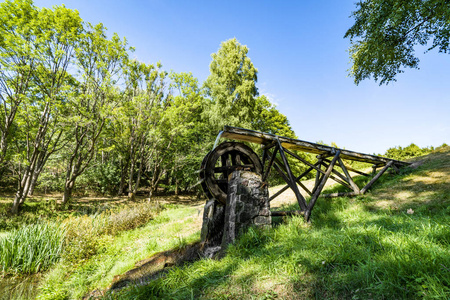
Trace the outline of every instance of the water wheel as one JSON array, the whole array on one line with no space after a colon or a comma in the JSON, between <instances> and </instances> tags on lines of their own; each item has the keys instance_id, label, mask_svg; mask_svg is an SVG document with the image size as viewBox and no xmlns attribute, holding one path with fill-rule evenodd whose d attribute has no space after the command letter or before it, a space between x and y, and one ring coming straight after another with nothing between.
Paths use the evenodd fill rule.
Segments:
<instances>
[{"instance_id":1,"label":"water wheel","mask_svg":"<svg viewBox=\"0 0 450 300\"><path fill-rule=\"evenodd\" d=\"M252 149L244 144L235 142L224 142L218 146L204 157L201 168L200 177L202 180L202 187L208 199L214 198L225 205L227 197L229 175L236 170L248 170L260 174L262 173L262 165L258 156Z\"/></svg>"}]
</instances>

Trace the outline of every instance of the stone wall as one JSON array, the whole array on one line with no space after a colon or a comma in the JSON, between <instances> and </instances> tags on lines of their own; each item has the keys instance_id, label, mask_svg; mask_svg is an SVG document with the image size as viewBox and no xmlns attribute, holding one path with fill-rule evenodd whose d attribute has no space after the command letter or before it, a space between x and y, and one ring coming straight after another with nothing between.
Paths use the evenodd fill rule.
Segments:
<instances>
[{"instance_id":1,"label":"stone wall","mask_svg":"<svg viewBox=\"0 0 450 300\"><path fill-rule=\"evenodd\" d=\"M247 171L235 171L230 176L228 183L228 189L227 202L225 206L212 199L208 200L205 206L204 210L202 232L202 241L205 246L205 256L212 257L220 250L224 251L228 244L232 243L251 226L263 228L271 226L271 219L269 207L268 187L261 181L261 177L255 173Z\"/></svg>"}]
</instances>

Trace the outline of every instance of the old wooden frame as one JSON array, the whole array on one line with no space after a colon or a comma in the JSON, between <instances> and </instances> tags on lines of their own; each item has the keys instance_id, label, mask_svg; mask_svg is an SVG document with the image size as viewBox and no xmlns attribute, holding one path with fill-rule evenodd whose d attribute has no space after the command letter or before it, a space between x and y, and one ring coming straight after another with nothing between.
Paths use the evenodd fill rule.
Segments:
<instances>
[{"instance_id":1,"label":"old wooden frame","mask_svg":"<svg viewBox=\"0 0 450 300\"><path fill-rule=\"evenodd\" d=\"M286 182L286 186L269 198L270 202L290 187L293 190L301 211L281 212L272 212L273 216L303 215L308 222L318 197L329 198L343 196L352 196L364 194L380 177L387 169L391 168L395 171L409 164L405 162L386 158L332 147L290 138L234 127L225 126L223 131L218 134L217 141L220 137L242 141L260 144L263 150L262 159L263 172L261 177L265 182L273 168ZM329 178L350 190L350 192L321 195L322 191ZM345 164L343 160L365 162L373 165L372 175L356 170ZM298 176L294 175L290 166L287 155L307 166L309 168ZM310 191L300 180L314 170L317 172L314 188ZM369 177L374 176L364 187L360 188L354 181L350 172ZM313 163L307 161L296 154L293 150L317 154L317 161ZM300 192L299 187L303 189L310 197L309 203ZM376 168L383 168L377 173ZM342 173L335 168L341 168Z\"/></svg>"}]
</instances>

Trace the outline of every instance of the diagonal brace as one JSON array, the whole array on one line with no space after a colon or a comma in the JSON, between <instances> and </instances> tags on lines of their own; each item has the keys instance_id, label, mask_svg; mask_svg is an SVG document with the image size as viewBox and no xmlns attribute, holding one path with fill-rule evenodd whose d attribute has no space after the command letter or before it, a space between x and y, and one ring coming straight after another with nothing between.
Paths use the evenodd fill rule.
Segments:
<instances>
[{"instance_id":1,"label":"diagonal brace","mask_svg":"<svg viewBox=\"0 0 450 300\"><path fill-rule=\"evenodd\" d=\"M325 185L327 180L331 173L341 152L338 150L335 155L333 159L327 169L314 193L308 205L307 209L305 213L305 217L306 221L309 221L311 213L312 210L321 192Z\"/></svg>"}]
</instances>

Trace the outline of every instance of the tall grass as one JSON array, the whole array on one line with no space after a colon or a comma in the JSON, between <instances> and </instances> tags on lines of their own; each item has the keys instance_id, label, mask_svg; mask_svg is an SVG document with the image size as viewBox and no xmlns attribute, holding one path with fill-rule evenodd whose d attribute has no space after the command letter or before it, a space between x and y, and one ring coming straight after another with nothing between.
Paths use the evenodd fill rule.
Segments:
<instances>
[{"instance_id":1,"label":"tall grass","mask_svg":"<svg viewBox=\"0 0 450 300\"><path fill-rule=\"evenodd\" d=\"M48 222L44 223L27 225L15 230L0 238L0 268L3 273L35 273L46 269L54 263L60 258L63 248L63 244L65 232L64 227Z\"/></svg>"}]
</instances>

